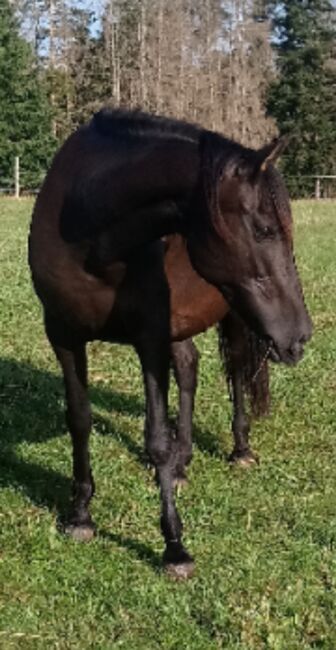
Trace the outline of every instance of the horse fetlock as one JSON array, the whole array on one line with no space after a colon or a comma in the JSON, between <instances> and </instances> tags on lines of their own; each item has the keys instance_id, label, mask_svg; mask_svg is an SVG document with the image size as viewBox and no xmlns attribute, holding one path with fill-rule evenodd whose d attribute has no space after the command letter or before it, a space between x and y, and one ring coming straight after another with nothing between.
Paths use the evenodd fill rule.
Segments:
<instances>
[{"instance_id":1,"label":"horse fetlock","mask_svg":"<svg viewBox=\"0 0 336 650\"><path fill-rule=\"evenodd\" d=\"M95 486L92 478L90 482L82 482L74 481L72 489L72 499L74 503L78 505L83 504L83 506L87 506L94 494L95 490Z\"/></svg>"},{"instance_id":2,"label":"horse fetlock","mask_svg":"<svg viewBox=\"0 0 336 650\"><path fill-rule=\"evenodd\" d=\"M181 542L174 541L172 542L168 542L163 556L163 562L165 571L170 578L177 580L184 580L190 578L194 574L195 568L195 564L193 558L185 549Z\"/></svg>"},{"instance_id":3,"label":"horse fetlock","mask_svg":"<svg viewBox=\"0 0 336 650\"><path fill-rule=\"evenodd\" d=\"M180 544L183 530L183 525L180 517L175 507L173 509L165 507L163 504L163 509L162 514L160 520L161 530L167 545L174 542Z\"/></svg>"},{"instance_id":4,"label":"horse fetlock","mask_svg":"<svg viewBox=\"0 0 336 650\"><path fill-rule=\"evenodd\" d=\"M180 466L188 466L190 463L192 459L193 454L190 445L186 445L186 446L179 445L178 447L177 458L177 465Z\"/></svg>"},{"instance_id":5,"label":"horse fetlock","mask_svg":"<svg viewBox=\"0 0 336 650\"><path fill-rule=\"evenodd\" d=\"M248 436L250 431L250 424L248 420L245 416L239 415L235 416L234 417L232 423L232 431L236 434L242 436L247 439Z\"/></svg>"}]
</instances>

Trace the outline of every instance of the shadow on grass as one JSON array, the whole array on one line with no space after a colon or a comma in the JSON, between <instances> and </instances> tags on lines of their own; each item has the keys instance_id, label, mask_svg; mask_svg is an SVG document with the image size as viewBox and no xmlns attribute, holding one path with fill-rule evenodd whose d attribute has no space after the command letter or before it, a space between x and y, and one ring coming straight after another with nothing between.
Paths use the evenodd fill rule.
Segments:
<instances>
[{"instance_id":1,"label":"shadow on grass","mask_svg":"<svg viewBox=\"0 0 336 650\"><path fill-rule=\"evenodd\" d=\"M58 519L62 521L66 517L71 489L71 479L55 470L20 458L16 451L16 446L21 443L35 444L67 434L64 416L63 385L61 376L40 370L28 364L9 359L2 359L0 363L0 429L1 433L0 458L0 486L5 487L13 487L25 493L36 505L46 507L52 511L56 511ZM135 397L97 386L90 387L90 397L93 405L110 411L140 417L144 417L144 401ZM99 432L114 436L141 464L145 464L147 459L143 448L125 431L111 429L111 422L98 413L93 418ZM150 548L136 541L109 532L99 531L101 535L134 552L155 569L161 567L161 561ZM224 457L218 441L210 433L194 427L194 441L200 450L213 455Z\"/></svg>"},{"instance_id":2,"label":"shadow on grass","mask_svg":"<svg viewBox=\"0 0 336 650\"><path fill-rule=\"evenodd\" d=\"M116 533L112 533L103 529L98 529L98 536L112 542L136 555L138 559L146 563L157 572L162 572L162 562L161 557L150 548L141 542L130 538L125 538Z\"/></svg>"},{"instance_id":3,"label":"shadow on grass","mask_svg":"<svg viewBox=\"0 0 336 650\"><path fill-rule=\"evenodd\" d=\"M71 487L70 477L66 477L57 471L20 458L15 449L21 443L36 444L67 434L64 415L63 384L61 377L14 360L2 359L0 363L0 483L2 487L11 486L23 490L36 504L59 510L63 514ZM135 415L143 415L144 405L136 398L92 386L90 396L93 404L99 406L108 406L113 411ZM94 419L98 424L97 428L115 436L140 462L144 463L144 451L125 431L111 431L111 423L98 414Z\"/></svg>"}]
</instances>

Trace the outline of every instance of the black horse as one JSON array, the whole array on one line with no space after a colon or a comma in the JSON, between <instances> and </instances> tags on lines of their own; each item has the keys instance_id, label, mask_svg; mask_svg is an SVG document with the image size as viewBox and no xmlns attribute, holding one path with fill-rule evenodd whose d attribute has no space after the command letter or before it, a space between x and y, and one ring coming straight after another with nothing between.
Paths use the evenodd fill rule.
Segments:
<instances>
[{"instance_id":1,"label":"black horse","mask_svg":"<svg viewBox=\"0 0 336 650\"><path fill-rule=\"evenodd\" d=\"M67 403L67 419L73 442L74 478L74 495L68 531L77 538L89 538L94 528L88 509L94 488L89 459L88 442L90 426L90 411L87 393L85 342L95 339L132 344L138 353L143 371L146 395L145 441L147 451L156 469L161 491L162 508L161 525L166 544L164 562L168 570L177 577L186 577L193 572L193 561L181 542L182 526L174 501L173 482L181 451L178 438L171 436L167 415L167 401L170 354L170 294L163 263L163 243L155 240L174 231L183 234L192 265L203 278L217 288L234 309L266 344L270 358L287 363L297 362L311 333L311 323L305 307L292 249L290 207L283 181L271 163L283 147L281 141L257 151L245 148L216 134L188 124L137 113L102 111L70 137L56 156L36 202L30 231L29 256L35 289L43 305L46 333L63 369Z\"/></svg>"}]
</instances>

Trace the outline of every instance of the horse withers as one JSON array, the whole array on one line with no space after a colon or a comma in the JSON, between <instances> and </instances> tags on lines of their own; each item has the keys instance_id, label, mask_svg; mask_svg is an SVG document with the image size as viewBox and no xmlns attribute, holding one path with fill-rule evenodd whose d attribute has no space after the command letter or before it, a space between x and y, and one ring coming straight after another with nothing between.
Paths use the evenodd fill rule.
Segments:
<instances>
[{"instance_id":1,"label":"horse withers","mask_svg":"<svg viewBox=\"0 0 336 650\"><path fill-rule=\"evenodd\" d=\"M162 245L155 242L164 235L175 232L183 233L192 264L200 276L216 287L265 344L274 360L293 363L298 360L311 333L311 323L305 306L293 255L290 206L283 182L271 163L280 152L281 143L274 143L258 151L247 149L216 134L184 123L137 113L102 111L70 137L55 157L36 202L30 231L29 256L34 286L43 305L46 333L63 370L67 404L67 419L73 444L74 494L67 531L77 538L89 538L95 529L88 508L94 489L89 459L88 440L91 420L88 400L85 343L95 339L132 344L138 353L143 371L146 396L145 438L147 451L156 469L162 500L161 527L165 541L164 564L175 577L188 577L195 565L182 542L182 524L176 508L173 488L175 468L179 461L179 442L171 434L167 414L167 401L170 358L170 293L163 262Z\"/></svg>"}]
</instances>

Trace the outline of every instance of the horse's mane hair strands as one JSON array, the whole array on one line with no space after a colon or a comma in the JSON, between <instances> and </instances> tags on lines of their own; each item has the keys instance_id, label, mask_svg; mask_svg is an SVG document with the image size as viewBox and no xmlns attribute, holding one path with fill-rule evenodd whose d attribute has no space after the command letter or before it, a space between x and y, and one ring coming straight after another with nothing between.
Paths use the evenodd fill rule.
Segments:
<instances>
[{"instance_id":1,"label":"horse's mane hair strands","mask_svg":"<svg viewBox=\"0 0 336 650\"><path fill-rule=\"evenodd\" d=\"M268 362L266 357L267 347L266 343L259 339L241 320L241 326L244 330L244 335L240 352L242 365L241 369L244 393L248 397L250 406L250 412L251 416L257 418L268 414L270 403L270 390L269 383ZM233 380L234 366L235 362L232 356L232 350L230 340L228 337L227 329L229 321L227 316L224 320L219 322L217 326L219 349L220 355L225 373L230 397L233 402Z\"/></svg>"},{"instance_id":2,"label":"horse's mane hair strands","mask_svg":"<svg viewBox=\"0 0 336 650\"><path fill-rule=\"evenodd\" d=\"M194 142L198 142L200 135L204 129L198 125L162 116L148 114L139 110L134 110L104 108L93 116L91 124L99 132L103 135L112 135L116 136L120 135L147 136L154 136L164 138L168 136L174 136Z\"/></svg>"},{"instance_id":3,"label":"horse's mane hair strands","mask_svg":"<svg viewBox=\"0 0 336 650\"><path fill-rule=\"evenodd\" d=\"M290 205L290 200L288 192L280 173L272 164L264 171L265 185L266 190L275 208L281 226L288 240L292 240L292 219Z\"/></svg>"}]
</instances>

